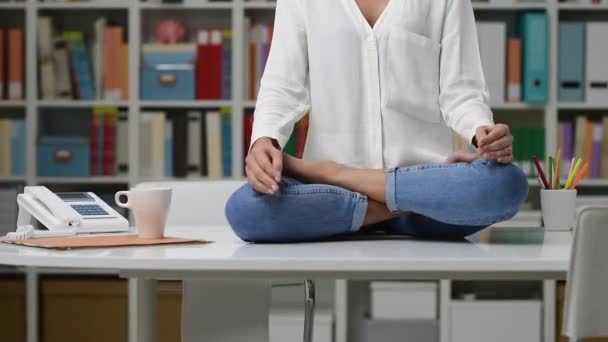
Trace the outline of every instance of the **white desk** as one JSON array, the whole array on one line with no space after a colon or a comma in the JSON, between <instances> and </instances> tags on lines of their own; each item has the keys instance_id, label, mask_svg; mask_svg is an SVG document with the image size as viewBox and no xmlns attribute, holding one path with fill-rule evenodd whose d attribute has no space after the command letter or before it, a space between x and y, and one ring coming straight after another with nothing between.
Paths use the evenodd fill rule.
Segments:
<instances>
[{"instance_id":1,"label":"white desk","mask_svg":"<svg viewBox=\"0 0 608 342\"><path fill-rule=\"evenodd\" d=\"M273 279L315 279L324 278L353 280L402 279L444 280L449 279L507 279L552 280L565 278L570 257L571 233L545 232L539 228L490 229L461 242L444 242L418 241L407 239L353 241L274 245L259 245L242 243L225 227L173 227L167 230L169 236L207 239L215 241L211 244L134 248L98 249L55 251L0 244L0 264L20 266L119 270L123 276L130 278L130 323L130 341L152 341L156 339L155 327L156 307L155 301L156 279L204 279L199 290L209 304L194 312L184 312L200 318L200 326L208 337L237 340L235 316L244 320L240 326L248 341L268 341L267 319L270 284ZM218 288L233 288L233 296L226 298L211 295ZM235 302L236 308L219 308L225 302ZM230 318L230 325L220 323ZM545 312L553 311L551 306ZM552 329L545 328L546 333Z\"/></svg>"}]
</instances>

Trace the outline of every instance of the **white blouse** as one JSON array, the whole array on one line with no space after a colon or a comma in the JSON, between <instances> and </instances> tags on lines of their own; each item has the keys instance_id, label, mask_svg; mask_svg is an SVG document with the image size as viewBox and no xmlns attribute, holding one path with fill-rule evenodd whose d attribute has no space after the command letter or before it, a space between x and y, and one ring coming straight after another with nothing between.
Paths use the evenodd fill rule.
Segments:
<instances>
[{"instance_id":1,"label":"white blouse","mask_svg":"<svg viewBox=\"0 0 608 342\"><path fill-rule=\"evenodd\" d=\"M283 147L293 131L294 124L310 109L309 131L304 154L305 159L329 159L349 166L367 168L387 168L443 162L452 150L451 128L468 141L472 141L477 126L494 125L479 54L475 21L470 0L391 0L373 27L368 23L354 0L278 0L272 45L258 96L253 124L252 143L261 137L275 138Z\"/></svg>"}]
</instances>

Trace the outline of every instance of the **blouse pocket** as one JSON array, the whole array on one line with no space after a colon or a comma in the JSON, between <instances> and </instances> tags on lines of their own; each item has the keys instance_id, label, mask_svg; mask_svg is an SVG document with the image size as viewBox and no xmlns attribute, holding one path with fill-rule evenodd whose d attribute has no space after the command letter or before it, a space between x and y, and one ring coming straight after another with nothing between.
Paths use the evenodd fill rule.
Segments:
<instances>
[{"instance_id":1,"label":"blouse pocket","mask_svg":"<svg viewBox=\"0 0 608 342\"><path fill-rule=\"evenodd\" d=\"M441 45L430 39L412 32L406 31L400 28L393 28L390 32L388 40L388 60L386 74L385 104L388 108L423 121L437 123L441 120L439 104L439 74Z\"/></svg>"}]
</instances>

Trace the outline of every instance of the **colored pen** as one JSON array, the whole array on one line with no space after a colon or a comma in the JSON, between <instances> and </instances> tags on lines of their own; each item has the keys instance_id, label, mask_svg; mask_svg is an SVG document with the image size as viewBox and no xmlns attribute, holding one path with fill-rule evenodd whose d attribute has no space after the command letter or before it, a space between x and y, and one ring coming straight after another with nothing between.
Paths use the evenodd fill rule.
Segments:
<instances>
[{"instance_id":1,"label":"colored pen","mask_svg":"<svg viewBox=\"0 0 608 342\"><path fill-rule=\"evenodd\" d=\"M571 161L568 173L566 178L567 180L569 179L572 172L577 159L576 157L573 157ZM564 185L564 189L567 189L565 183Z\"/></svg>"},{"instance_id":2,"label":"colored pen","mask_svg":"<svg viewBox=\"0 0 608 342\"><path fill-rule=\"evenodd\" d=\"M566 184L566 189L570 189L570 185L571 186L574 179L580 168L582 162L582 158L579 158L575 164L575 165L570 175Z\"/></svg>"},{"instance_id":3,"label":"colored pen","mask_svg":"<svg viewBox=\"0 0 608 342\"><path fill-rule=\"evenodd\" d=\"M571 190L575 189L578 184L585 174L587 170L589 164L587 163L585 163L576 178L572 184L569 188Z\"/></svg>"},{"instance_id":4,"label":"colored pen","mask_svg":"<svg viewBox=\"0 0 608 342\"><path fill-rule=\"evenodd\" d=\"M553 176L554 164L553 157L549 157L548 165L549 183L549 189L552 189L553 187Z\"/></svg>"},{"instance_id":5,"label":"colored pen","mask_svg":"<svg viewBox=\"0 0 608 342\"><path fill-rule=\"evenodd\" d=\"M538 156L533 156L533 160L537 169L539 175L545 188L545 189L549 189L550 187L542 168L537 157Z\"/></svg>"},{"instance_id":6,"label":"colored pen","mask_svg":"<svg viewBox=\"0 0 608 342\"><path fill-rule=\"evenodd\" d=\"M555 170L555 174L553 188L555 189L559 189L559 183L561 164L561 157L562 159L561 152L561 148L559 148L558 151L556 161Z\"/></svg>"}]
</instances>

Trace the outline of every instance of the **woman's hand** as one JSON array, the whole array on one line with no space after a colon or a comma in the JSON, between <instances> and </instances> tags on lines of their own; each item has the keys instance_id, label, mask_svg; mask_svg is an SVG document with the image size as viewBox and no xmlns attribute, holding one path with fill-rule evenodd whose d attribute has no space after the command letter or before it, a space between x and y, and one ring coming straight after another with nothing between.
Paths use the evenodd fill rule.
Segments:
<instances>
[{"instance_id":1,"label":"woman's hand","mask_svg":"<svg viewBox=\"0 0 608 342\"><path fill-rule=\"evenodd\" d=\"M282 152L275 145L273 139L264 137L257 140L253 145L246 158L246 173L249 184L257 191L262 193L273 194L279 189L278 184L280 182L283 165L282 164Z\"/></svg>"},{"instance_id":2,"label":"woman's hand","mask_svg":"<svg viewBox=\"0 0 608 342\"><path fill-rule=\"evenodd\" d=\"M513 145L514 139L508 126L504 124L498 124L493 126L482 126L477 129L475 135L478 149L482 157L489 160L495 160L501 163L507 164L513 162Z\"/></svg>"}]
</instances>

